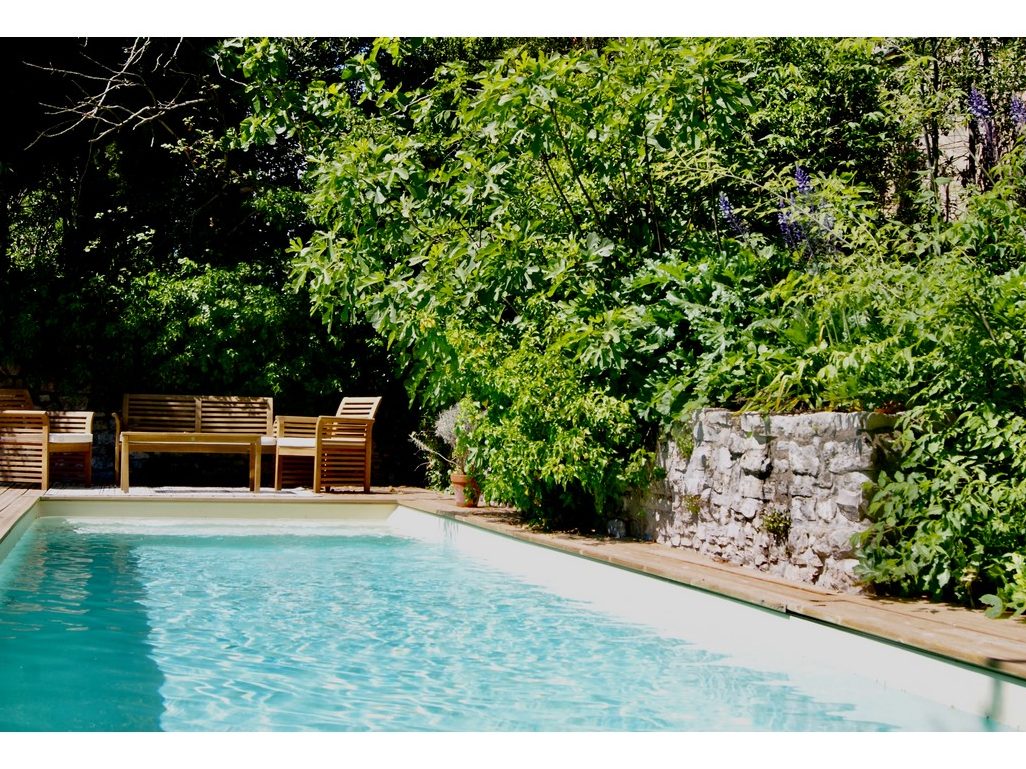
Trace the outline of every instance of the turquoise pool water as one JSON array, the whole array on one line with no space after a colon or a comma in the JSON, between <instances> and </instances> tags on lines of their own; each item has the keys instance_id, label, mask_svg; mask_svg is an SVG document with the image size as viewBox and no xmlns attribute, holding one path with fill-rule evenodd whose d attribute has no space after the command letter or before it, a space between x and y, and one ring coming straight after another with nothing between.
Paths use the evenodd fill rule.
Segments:
<instances>
[{"instance_id":1,"label":"turquoise pool water","mask_svg":"<svg viewBox=\"0 0 1026 769\"><path fill-rule=\"evenodd\" d=\"M565 591L546 589L544 581L476 554L438 531L439 524L398 526L385 522L292 523L41 518L27 531L0 566L0 730L422 730L471 731L680 730L878 730L935 728L984 729L993 726L984 720L862 680L834 677L816 665L812 679L762 665L749 666L698 641L623 617Z\"/></svg>"}]
</instances>

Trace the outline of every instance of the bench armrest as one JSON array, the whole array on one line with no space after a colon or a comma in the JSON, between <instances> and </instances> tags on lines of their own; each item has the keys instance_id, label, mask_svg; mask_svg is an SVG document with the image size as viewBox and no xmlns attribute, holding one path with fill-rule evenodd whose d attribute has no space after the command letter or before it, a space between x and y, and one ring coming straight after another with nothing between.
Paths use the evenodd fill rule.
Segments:
<instances>
[{"instance_id":1,"label":"bench armrest","mask_svg":"<svg viewBox=\"0 0 1026 769\"><path fill-rule=\"evenodd\" d=\"M35 443L42 442L45 446L50 431L49 418L46 411L18 409L0 411L0 438L11 443L20 443L24 442Z\"/></svg>"}]
</instances>

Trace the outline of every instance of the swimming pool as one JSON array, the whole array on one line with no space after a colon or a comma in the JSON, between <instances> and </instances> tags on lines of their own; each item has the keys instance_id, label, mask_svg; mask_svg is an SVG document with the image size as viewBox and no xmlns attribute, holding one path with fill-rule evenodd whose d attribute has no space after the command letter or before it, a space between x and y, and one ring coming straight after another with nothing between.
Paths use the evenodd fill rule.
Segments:
<instances>
[{"instance_id":1,"label":"swimming pool","mask_svg":"<svg viewBox=\"0 0 1026 769\"><path fill-rule=\"evenodd\" d=\"M884 684L899 671L925 683L945 679L946 689L965 694L980 685L977 672L811 623L524 543L403 507L320 507L317 518L276 517L277 508L264 505L253 519L217 517L224 509L196 504L161 507L161 515L59 515L57 505L26 528L0 565L0 728L7 730L442 730L446 731L711 730L977 730L1000 727L930 691L902 692Z\"/></svg>"}]
</instances>

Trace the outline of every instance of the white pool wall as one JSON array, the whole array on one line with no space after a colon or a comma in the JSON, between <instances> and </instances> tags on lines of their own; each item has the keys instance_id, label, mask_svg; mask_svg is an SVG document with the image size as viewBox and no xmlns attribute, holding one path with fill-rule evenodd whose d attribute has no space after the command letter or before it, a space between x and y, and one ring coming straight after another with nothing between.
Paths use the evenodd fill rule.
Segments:
<instances>
[{"instance_id":1,"label":"white pool wall","mask_svg":"<svg viewBox=\"0 0 1026 769\"><path fill-rule=\"evenodd\" d=\"M731 663L763 671L786 671L791 681L813 696L837 700L839 684L850 676L849 690L858 685L863 695L885 710L885 700L874 695L877 683L1017 729L1026 729L1026 686L1009 677L981 670L797 616L753 606L701 590L536 545L400 506L388 520L395 534L449 544L467 556L611 616L644 625L726 655ZM932 721L918 725L923 730L946 730L945 724ZM903 711L897 722L907 722L909 714ZM871 719L869 712L855 714Z\"/></svg>"}]
</instances>

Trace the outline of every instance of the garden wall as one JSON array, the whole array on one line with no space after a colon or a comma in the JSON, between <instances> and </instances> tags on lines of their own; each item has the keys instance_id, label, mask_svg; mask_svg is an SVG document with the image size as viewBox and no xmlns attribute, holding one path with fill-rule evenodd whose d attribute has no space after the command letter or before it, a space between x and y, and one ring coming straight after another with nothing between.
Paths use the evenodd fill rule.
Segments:
<instances>
[{"instance_id":1,"label":"garden wall","mask_svg":"<svg viewBox=\"0 0 1026 769\"><path fill-rule=\"evenodd\" d=\"M659 462L667 475L653 487L644 504L646 535L653 540L794 580L843 591L857 591L853 570L856 563L851 543L852 536L863 529L866 500L864 485L876 479L881 437L892 430L895 417L873 413L820 413L780 416L707 409L697 415L690 440L670 440L660 447Z\"/></svg>"}]
</instances>

